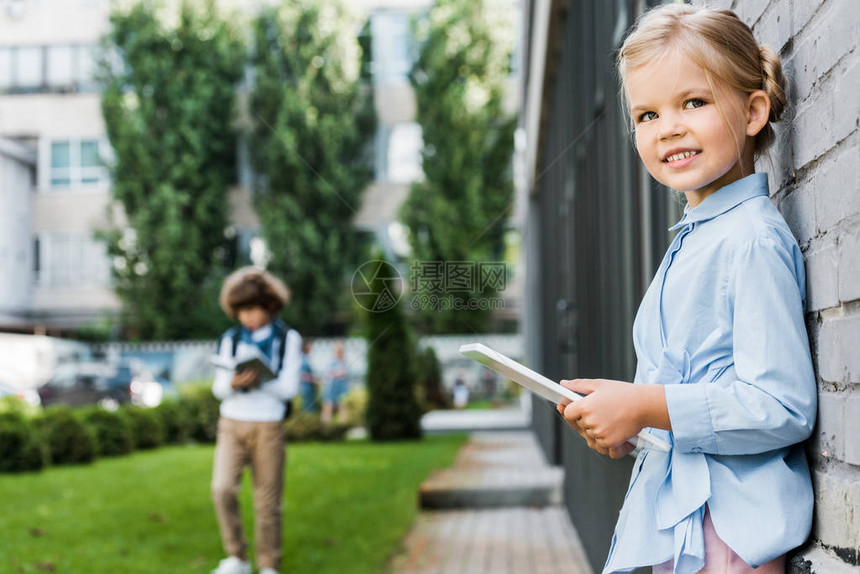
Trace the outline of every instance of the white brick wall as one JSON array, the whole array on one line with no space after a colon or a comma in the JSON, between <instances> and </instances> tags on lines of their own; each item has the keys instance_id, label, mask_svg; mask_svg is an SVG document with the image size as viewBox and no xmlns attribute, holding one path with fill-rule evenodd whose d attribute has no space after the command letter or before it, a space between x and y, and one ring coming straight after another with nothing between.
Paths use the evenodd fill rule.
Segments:
<instances>
[{"instance_id":1,"label":"white brick wall","mask_svg":"<svg viewBox=\"0 0 860 574\"><path fill-rule=\"evenodd\" d=\"M807 321L819 385L819 422L808 448L814 470L816 505L812 537L800 555L815 574L860 572L860 50L860 2L854 0L696 0L692 3L733 9L752 27L758 41L779 51L789 81L791 106L784 125L778 127L776 144L771 150L771 161L763 160L758 168L769 173L773 197L795 234L806 258L808 295Z\"/></svg>"},{"instance_id":2,"label":"white brick wall","mask_svg":"<svg viewBox=\"0 0 860 574\"><path fill-rule=\"evenodd\" d=\"M837 473L833 471L814 472L814 480L816 495L815 530L821 541L834 548L855 549L860 545L860 497L860 478L854 473ZM823 570L820 574L828 574L829 570Z\"/></svg>"}]
</instances>

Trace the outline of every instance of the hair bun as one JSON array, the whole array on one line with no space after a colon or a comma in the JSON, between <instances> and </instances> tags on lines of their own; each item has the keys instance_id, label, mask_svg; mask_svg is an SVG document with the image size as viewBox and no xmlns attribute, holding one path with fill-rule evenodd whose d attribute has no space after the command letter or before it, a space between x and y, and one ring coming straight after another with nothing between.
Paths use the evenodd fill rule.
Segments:
<instances>
[{"instance_id":1,"label":"hair bun","mask_svg":"<svg viewBox=\"0 0 860 574\"><path fill-rule=\"evenodd\" d=\"M780 119L787 105L787 80L782 70L782 66L778 55L769 47L764 45L759 46L762 72L762 89L769 97L771 106L769 120L771 122L778 122Z\"/></svg>"}]
</instances>

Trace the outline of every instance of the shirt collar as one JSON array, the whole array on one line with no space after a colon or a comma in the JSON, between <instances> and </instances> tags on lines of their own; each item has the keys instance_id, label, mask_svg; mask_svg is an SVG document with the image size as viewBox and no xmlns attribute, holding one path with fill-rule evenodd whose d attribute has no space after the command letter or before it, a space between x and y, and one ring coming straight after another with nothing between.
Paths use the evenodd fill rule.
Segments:
<instances>
[{"instance_id":1,"label":"shirt collar","mask_svg":"<svg viewBox=\"0 0 860 574\"><path fill-rule=\"evenodd\" d=\"M254 331L249 333L252 340L258 342L265 341L272 333L272 322L266 325L259 328Z\"/></svg>"},{"instance_id":2,"label":"shirt collar","mask_svg":"<svg viewBox=\"0 0 860 574\"><path fill-rule=\"evenodd\" d=\"M755 173L731 183L705 198L699 205L692 209L685 207L684 214L680 221L668 229L672 231L690 224L710 220L730 210L748 200L760 196L769 196L767 177L767 173Z\"/></svg>"}]
</instances>

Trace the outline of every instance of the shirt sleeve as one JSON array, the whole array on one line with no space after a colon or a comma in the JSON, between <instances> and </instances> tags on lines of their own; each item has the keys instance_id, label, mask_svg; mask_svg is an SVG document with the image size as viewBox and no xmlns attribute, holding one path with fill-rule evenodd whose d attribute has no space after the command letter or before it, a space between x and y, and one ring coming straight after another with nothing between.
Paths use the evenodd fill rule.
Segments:
<instances>
[{"instance_id":1,"label":"shirt sleeve","mask_svg":"<svg viewBox=\"0 0 860 574\"><path fill-rule=\"evenodd\" d=\"M298 392L301 375L302 359L301 349L302 345L302 338L298 332L292 329L288 331L283 351L283 366L277 378L263 385L263 390L274 395L283 400L288 400L294 397Z\"/></svg>"},{"instance_id":2,"label":"shirt sleeve","mask_svg":"<svg viewBox=\"0 0 860 574\"><path fill-rule=\"evenodd\" d=\"M817 393L804 318L804 276L802 256L797 248L795 254L779 242L766 237L755 239L738 250L726 294L732 325L733 376L720 377L716 380L665 386L665 392L676 448L683 452L705 452L715 454L751 454L769 451L803 441L810 435L816 417Z\"/></svg>"},{"instance_id":3,"label":"shirt sleeve","mask_svg":"<svg viewBox=\"0 0 860 574\"><path fill-rule=\"evenodd\" d=\"M235 392L231 386L232 379L234 374L233 370L220 367L216 367L212 388L213 395L220 400L224 399ZM232 352L230 339L227 335L223 335L219 343L218 356L232 361Z\"/></svg>"}]
</instances>

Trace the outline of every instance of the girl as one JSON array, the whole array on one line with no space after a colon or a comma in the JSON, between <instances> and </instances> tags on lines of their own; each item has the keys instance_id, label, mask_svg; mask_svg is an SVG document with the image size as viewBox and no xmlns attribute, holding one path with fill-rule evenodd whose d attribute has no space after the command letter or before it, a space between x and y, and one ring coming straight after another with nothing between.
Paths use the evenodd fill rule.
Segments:
<instances>
[{"instance_id":1,"label":"girl","mask_svg":"<svg viewBox=\"0 0 860 574\"><path fill-rule=\"evenodd\" d=\"M803 543L810 529L813 501L810 477L801 442L810 435L816 415L816 388L804 320L805 281L802 255L785 221L769 199L766 174L755 174L755 158L774 141L770 123L778 120L785 105L785 82L777 55L756 42L749 28L731 12L671 4L645 14L625 41L617 58L623 90L635 132L636 148L647 170L661 183L686 194L687 206L676 236L643 299L632 330L638 362L634 383L604 380L562 381L565 386L586 396L583 400L558 407L565 419L598 452L618 459L633 449L624 441L644 428L674 445L670 453L645 448L639 453L603 573L624 572L651 565L654 572L697 573L785 572L785 552Z\"/></svg>"},{"instance_id":2,"label":"girl","mask_svg":"<svg viewBox=\"0 0 860 574\"><path fill-rule=\"evenodd\" d=\"M226 556L212 574L251 574L252 566L247 557L247 542L244 534L238 498L245 466L250 466L252 472L255 515L255 534L259 574L276 574L282 558L282 495L284 483L285 445L283 422L290 400L299 390L302 337L275 317L289 301L289 292L282 282L268 273L252 267L236 270L224 281L219 300L226 314L239 321L239 325L225 332L220 339L218 355L227 362L247 357L251 350L258 349L268 360L276 379L263 382L255 370L236 371L219 367L213 381L213 394L221 401L212 478L212 494Z\"/></svg>"}]
</instances>

